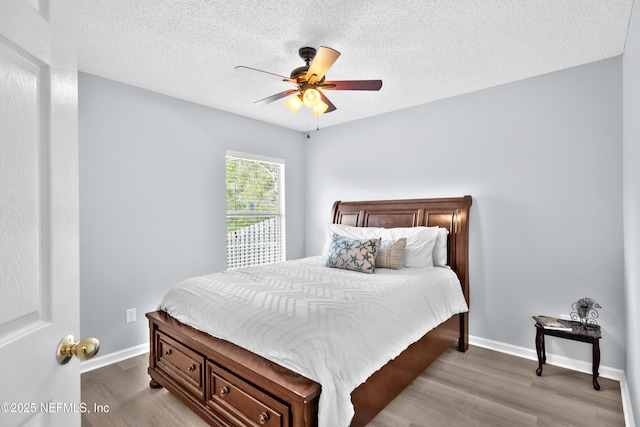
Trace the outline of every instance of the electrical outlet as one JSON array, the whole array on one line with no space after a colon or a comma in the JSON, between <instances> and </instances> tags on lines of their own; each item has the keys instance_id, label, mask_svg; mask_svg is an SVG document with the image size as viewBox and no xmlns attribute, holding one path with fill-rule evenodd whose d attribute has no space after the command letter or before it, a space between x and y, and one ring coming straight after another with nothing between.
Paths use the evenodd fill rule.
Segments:
<instances>
[{"instance_id":1,"label":"electrical outlet","mask_svg":"<svg viewBox=\"0 0 640 427\"><path fill-rule=\"evenodd\" d=\"M134 308L130 309L127 309L126 312L126 323L131 323L136 322L136 309Z\"/></svg>"}]
</instances>

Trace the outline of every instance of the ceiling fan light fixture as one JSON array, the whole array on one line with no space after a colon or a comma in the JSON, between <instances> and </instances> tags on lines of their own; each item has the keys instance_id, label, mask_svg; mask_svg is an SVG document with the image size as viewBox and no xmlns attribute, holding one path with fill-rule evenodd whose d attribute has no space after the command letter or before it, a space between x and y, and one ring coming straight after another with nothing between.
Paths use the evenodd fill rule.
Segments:
<instances>
[{"instance_id":1,"label":"ceiling fan light fixture","mask_svg":"<svg viewBox=\"0 0 640 427\"><path fill-rule=\"evenodd\" d=\"M320 94L317 90L312 88L309 88L304 91L303 98L303 103L308 107L313 109L315 107L321 102L321 98Z\"/></svg>"},{"instance_id":2,"label":"ceiling fan light fixture","mask_svg":"<svg viewBox=\"0 0 640 427\"><path fill-rule=\"evenodd\" d=\"M313 109L314 115L317 116L318 116L324 113L328 109L328 105L321 100Z\"/></svg>"},{"instance_id":3,"label":"ceiling fan light fixture","mask_svg":"<svg viewBox=\"0 0 640 427\"><path fill-rule=\"evenodd\" d=\"M289 98L285 103L294 114L297 114L299 110L303 104L302 96L299 94L297 95Z\"/></svg>"}]
</instances>

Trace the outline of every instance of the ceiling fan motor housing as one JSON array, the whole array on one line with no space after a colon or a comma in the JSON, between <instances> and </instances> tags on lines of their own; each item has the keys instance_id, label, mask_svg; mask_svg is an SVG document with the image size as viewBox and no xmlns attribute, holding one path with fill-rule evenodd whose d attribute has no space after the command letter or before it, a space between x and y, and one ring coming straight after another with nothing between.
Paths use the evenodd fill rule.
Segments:
<instances>
[{"instance_id":1,"label":"ceiling fan motor housing","mask_svg":"<svg viewBox=\"0 0 640 427\"><path fill-rule=\"evenodd\" d=\"M291 71L290 76L290 78L296 80L300 81L304 79L309 68L308 64L307 66L298 67Z\"/></svg>"}]
</instances>

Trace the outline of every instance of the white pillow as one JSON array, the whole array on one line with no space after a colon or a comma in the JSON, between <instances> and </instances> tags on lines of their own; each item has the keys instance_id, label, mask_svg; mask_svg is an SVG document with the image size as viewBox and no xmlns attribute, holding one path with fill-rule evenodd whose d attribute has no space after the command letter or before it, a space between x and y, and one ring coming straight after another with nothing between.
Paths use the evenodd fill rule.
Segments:
<instances>
[{"instance_id":1,"label":"white pillow","mask_svg":"<svg viewBox=\"0 0 640 427\"><path fill-rule=\"evenodd\" d=\"M447 238L449 231L445 228L439 228L437 237L435 245L433 251L433 265L442 267L447 265Z\"/></svg>"},{"instance_id":2,"label":"white pillow","mask_svg":"<svg viewBox=\"0 0 640 427\"><path fill-rule=\"evenodd\" d=\"M438 234L439 227L418 227L396 228L366 227L355 227L347 225L335 224L328 224L325 237L325 243L322 254L326 257L334 233L340 235L358 239L367 238L381 238L384 240L397 240L403 238L407 239L405 250L404 267L422 267L433 268L433 249L435 245Z\"/></svg>"}]
</instances>

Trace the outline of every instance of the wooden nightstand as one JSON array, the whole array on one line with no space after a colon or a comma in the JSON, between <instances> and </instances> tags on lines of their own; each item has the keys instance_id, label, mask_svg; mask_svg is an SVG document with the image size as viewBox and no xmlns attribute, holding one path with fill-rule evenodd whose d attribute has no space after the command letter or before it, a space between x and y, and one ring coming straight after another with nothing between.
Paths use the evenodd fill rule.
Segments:
<instances>
[{"instance_id":1,"label":"wooden nightstand","mask_svg":"<svg viewBox=\"0 0 640 427\"><path fill-rule=\"evenodd\" d=\"M584 326L581 322L567 321L563 321L571 326L571 330L557 330L544 328L541 324L536 322L536 348L539 364L538 368L536 372L538 376L542 376L542 370L543 366L546 362L545 335L553 336L592 344L592 364L593 384L594 390L601 390L597 380L600 361L600 349L599 342L601 338L601 331L600 326L596 325Z\"/></svg>"}]
</instances>

